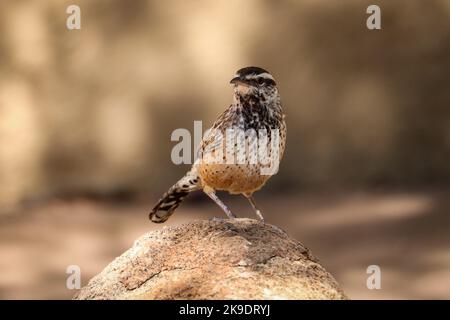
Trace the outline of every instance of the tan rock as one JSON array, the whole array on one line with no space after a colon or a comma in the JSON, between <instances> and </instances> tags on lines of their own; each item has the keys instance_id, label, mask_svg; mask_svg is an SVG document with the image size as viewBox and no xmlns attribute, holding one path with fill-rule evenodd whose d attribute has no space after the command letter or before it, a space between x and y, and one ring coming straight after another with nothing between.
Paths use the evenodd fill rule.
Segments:
<instances>
[{"instance_id":1,"label":"tan rock","mask_svg":"<svg viewBox=\"0 0 450 320\"><path fill-rule=\"evenodd\" d=\"M309 250L277 227L250 219L222 220L214 219L206 221L196 221L177 227L165 227L160 230L147 233L135 242L134 246L116 259L99 274L89 281L88 285L80 290L74 299L347 299L335 280L319 263Z\"/></svg>"}]
</instances>

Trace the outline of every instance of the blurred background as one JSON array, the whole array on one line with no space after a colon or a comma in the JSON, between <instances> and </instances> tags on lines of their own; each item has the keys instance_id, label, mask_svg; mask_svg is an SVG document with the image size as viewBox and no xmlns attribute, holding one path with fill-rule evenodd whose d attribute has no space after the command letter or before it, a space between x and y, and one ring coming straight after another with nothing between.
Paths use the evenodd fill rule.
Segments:
<instances>
[{"instance_id":1,"label":"blurred background","mask_svg":"<svg viewBox=\"0 0 450 320\"><path fill-rule=\"evenodd\" d=\"M66 266L77 264L82 270L82 286L145 232L162 227L148 222L146 214L165 190L190 167L171 163L170 152L175 144L169 136L177 128L193 129L193 120L203 120L204 129L231 103L232 91L228 83L236 69L253 64L268 69L277 79L287 117L289 143L278 174L255 196L269 223L276 224L310 248L353 299L450 299L450 0L363 1L359 0L248 1L230 0L211 1L77 0L1 0L0 9L0 299L70 299L76 292L66 289ZM224 215L216 205L200 193L187 199L166 225L175 225L192 220ZM371 31L366 28L366 9L371 3L381 6L382 30ZM252 210L244 198L221 195L239 216L253 217ZM382 290L368 290L366 269L371 264L379 265L382 272ZM67 7L73 3L81 7L81 30L66 29Z\"/></svg>"}]
</instances>

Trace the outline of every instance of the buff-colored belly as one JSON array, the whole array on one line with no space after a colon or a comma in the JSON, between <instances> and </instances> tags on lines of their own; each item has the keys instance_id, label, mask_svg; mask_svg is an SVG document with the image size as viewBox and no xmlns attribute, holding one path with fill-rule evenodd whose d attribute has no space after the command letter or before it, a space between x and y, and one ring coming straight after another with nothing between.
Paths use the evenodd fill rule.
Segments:
<instances>
[{"instance_id":1,"label":"buff-colored belly","mask_svg":"<svg viewBox=\"0 0 450 320\"><path fill-rule=\"evenodd\" d=\"M246 194L250 194L258 190L263 186L270 176L261 174L260 166L256 164L233 165L229 164L201 164L198 168L198 173L204 185L217 190L224 190L229 192L232 194L238 194L242 193Z\"/></svg>"}]
</instances>

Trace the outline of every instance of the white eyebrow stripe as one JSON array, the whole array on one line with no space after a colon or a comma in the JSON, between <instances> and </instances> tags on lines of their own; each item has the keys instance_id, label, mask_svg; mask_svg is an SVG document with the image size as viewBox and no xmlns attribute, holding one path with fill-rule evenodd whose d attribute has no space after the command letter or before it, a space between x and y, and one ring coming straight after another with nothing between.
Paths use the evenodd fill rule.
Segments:
<instances>
[{"instance_id":1,"label":"white eyebrow stripe","mask_svg":"<svg viewBox=\"0 0 450 320\"><path fill-rule=\"evenodd\" d=\"M259 74L258 77L262 77L266 79L269 79L274 80L273 76L271 74L267 73L261 73L263 74Z\"/></svg>"},{"instance_id":2,"label":"white eyebrow stripe","mask_svg":"<svg viewBox=\"0 0 450 320\"><path fill-rule=\"evenodd\" d=\"M271 74L267 73L260 73L262 74L255 75L253 74L246 77L247 79L251 79L262 78L267 79L274 80L273 76Z\"/></svg>"}]
</instances>

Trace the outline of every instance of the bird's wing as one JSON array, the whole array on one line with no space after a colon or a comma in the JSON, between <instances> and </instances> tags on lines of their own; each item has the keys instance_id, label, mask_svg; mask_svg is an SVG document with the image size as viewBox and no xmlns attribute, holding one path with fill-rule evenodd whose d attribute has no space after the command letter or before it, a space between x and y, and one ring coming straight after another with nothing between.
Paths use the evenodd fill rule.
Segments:
<instances>
[{"instance_id":1,"label":"bird's wing","mask_svg":"<svg viewBox=\"0 0 450 320\"><path fill-rule=\"evenodd\" d=\"M231 106L221 114L216 120L212 126L209 131L202 140L199 147L199 158L202 158L216 154L224 151L224 147L226 130L233 125L233 119L231 118L234 112L235 111L231 110L234 106Z\"/></svg>"}]
</instances>

